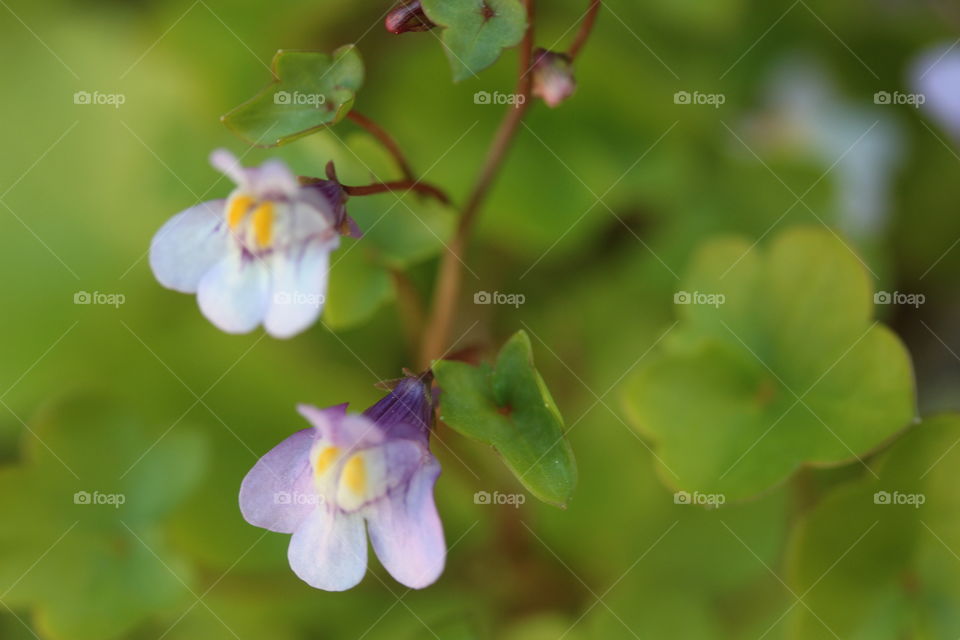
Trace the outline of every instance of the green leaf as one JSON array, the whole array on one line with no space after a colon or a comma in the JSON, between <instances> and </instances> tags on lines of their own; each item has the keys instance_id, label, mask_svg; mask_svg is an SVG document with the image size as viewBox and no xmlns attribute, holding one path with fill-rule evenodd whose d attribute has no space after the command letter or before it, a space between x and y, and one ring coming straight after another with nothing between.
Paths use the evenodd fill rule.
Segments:
<instances>
[{"instance_id":1,"label":"green leaf","mask_svg":"<svg viewBox=\"0 0 960 640\"><path fill-rule=\"evenodd\" d=\"M458 432L493 446L520 482L540 500L563 507L572 493L577 475L573 452L564 436L562 418L543 380L534 366L530 341L526 333L520 330L501 348L494 370L485 365L478 367L455 361L437 361L432 368L443 392L440 403L440 418Z\"/></svg>"},{"instance_id":2,"label":"green leaf","mask_svg":"<svg viewBox=\"0 0 960 640\"><path fill-rule=\"evenodd\" d=\"M324 308L324 320L332 330L341 330L361 323L367 320L386 302L392 299L394 295L393 285L386 270L371 260L369 249L363 245L363 240L358 241L345 239L340 249L333 254L328 295Z\"/></svg>"},{"instance_id":3,"label":"green leaf","mask_svg":"<svg viewBox=\"0 0 960 640\"><path fill-rule=\"evenodd\" d=\"M877 640L895 640L899 638L948 638L960 636L960 614L956 606L960 593L957 553L960 549L960 497L956 490L956 470L960 464L960 416L949 414L926 420L912 429L874 464L872 473L829 494L798 522L788 547L787 579L795 593L803 595L804 606L796 606L786 620L787 638L810 639L838 637Z\"/></svg>"},{"instance_id":4,"label":"green leaf","mask_svg":"<svg viewBox=\"0 0 960 640\"><path fill-rule=\"evenodd\" d=\"M872 289L863 265L842 241L825 229L798 228L781 233L766 252L744 240L721 240L710 243L698 254L678 298L679 325L627 383L624 401L636 428L656 441L660 475L667 484L683 490L725 494L728 501L753 496L783 481L801 465L837 465L860 459L911 422L914 416L914 387L909 355L894 333L870 319Z\"/></svg>"},{"instance_id":5,"label":"green leaf","mask_svg":"<svg viewBox=\"0 0 960 640\"><path fill-rule=\"evenodd\" d=\"M21 464L0 470L0 510L18 516L0 521L0 583L8 590L3 599L12 607L32 607L37 627L49 638L76 640L101 640L121 636L151 616L183 604L189 596L190 567L183 559L171 553L157 523L196 485L203 467L204 449L197 435L180 426L163 435L145 431L138 419L101 397L77 396L54 407L32 423Z\"/></svg>"},{"instance_id":6,"label":"green leaf","mask_svg":"<svg viewBox=\"0 0 960 640\"><path fill-rule=\"evenodd\" d=\"M423 0L422 6L429 19L443 28L441 39L452 68L454 80L459 81L474 75L495 62L503 49L517 45L522 39L527 27L526 13L520 0Z\"/></svg>"},{"instance_id":7,"label":"green leaf","mask_svg":"<svg viewBox=\"0 0 960 640\"><path fill-rule=\"evenodd\" d=\"M223 116L222 121L241 138L256 146L271 147L287 143L339 122L352 109L355 93L363 83L364 70L361 58L354 45L347 45L336 50L332 56L316 51L279 50L272 61L274 81L249 100Z\"/></svg>"}]
</instances>

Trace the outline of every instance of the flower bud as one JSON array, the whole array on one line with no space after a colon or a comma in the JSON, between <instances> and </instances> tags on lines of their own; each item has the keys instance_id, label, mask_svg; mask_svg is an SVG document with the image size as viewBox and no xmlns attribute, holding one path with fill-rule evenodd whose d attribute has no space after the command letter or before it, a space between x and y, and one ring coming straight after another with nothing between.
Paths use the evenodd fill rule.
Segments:
<instances>
[{"instance_id":1,"label":"flower bud","mask_svg":"<svg viewBox=\"0 0 960 640\"><path fill-rule=\"evenodd\" d=\"M385 18L385 26L388 31L395 34L410 32L418 32L430 30L436 26L424 13L420 0L403 0L392 9Z\"/></svg>"},{"instance_id":2,"label":"flower bud","mask_svg":"<svg viewBox=\"0 0 960 640\"><path fill-rule=\"evenodd\" d=\"M569 97L575 91L576 83L573 73L571 60L567 55L546 50L541 48L534 53L532 93L536 96L540 97L552 108L557 106Z\"/></svg>"}]
</instances>

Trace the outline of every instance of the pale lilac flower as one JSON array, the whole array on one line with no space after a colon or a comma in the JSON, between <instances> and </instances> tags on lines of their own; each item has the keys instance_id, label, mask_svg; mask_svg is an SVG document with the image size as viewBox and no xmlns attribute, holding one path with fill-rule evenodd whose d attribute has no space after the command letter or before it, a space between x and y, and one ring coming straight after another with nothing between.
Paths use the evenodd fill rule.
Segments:
<instances>
[{"instance_id":1,"label":"pale lilac flower","mask_svg":"<svg viewBox=\"0 0 960 640\"><path fill-rule=\"evenodd\" d=\"M347 590L359 583L365 574L367 562L367 536L381 563L396 580L411 588L424 588L438 579L444 567L446 551L442 527L433 498L433 488L441 468L427 446L434 407L428 378L410 378L405 379L387 396L361 414L347 415L345 405L322 409L301 404L299 411L314 426L291 435L261 458L243 480L239 497L241 512L248 523L276 532L292 534L287 556L292 570L312 587L333 591Z\"/></svg>"},{"instance_id":2,"label":"pale lilac flower","mask_svg":"<svg viewBox=\"0 0 960 640\"><path fill-rule=\"evenodd\" d=\"M233 180L237 186L227 198L198 204L171 218L152 239L149 262L156 277L163 286L185 293L196 293L201 311L215 326L229 333L247 333L262 323L269 334L279 338L291 337L309 327L318 318L326 295L330 252L337 248L341 231L352 229L346 215L338 185L321 182L307 186L300 185L295 175L280 160L270 160L259 167L245 168L226 150L214 151L211 164Z\"/></svg>"},{"instance_id":3,"label":"pale lilac flower","mask_svg":"<svg viewBox=\"0 0 960 640\"><path fill-rule=\"evenodd\" d=\"M913 62L910 73L912 86L922 98L922 107L945 129L957 140L960 140L960 53L955 44L945 44L927 50Z\"/></svg>"}]
</instances>

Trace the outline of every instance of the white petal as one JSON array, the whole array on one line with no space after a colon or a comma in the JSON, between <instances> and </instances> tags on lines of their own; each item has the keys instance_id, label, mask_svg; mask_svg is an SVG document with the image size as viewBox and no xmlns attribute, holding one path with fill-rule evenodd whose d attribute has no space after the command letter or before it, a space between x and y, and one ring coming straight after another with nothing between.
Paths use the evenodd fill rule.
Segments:
<instances>
[{"instance_id":1,"label":"white petal","mask_svg":"<svg viewBox=\"0 0 960 640\"><path fill-rule=\"evenodd\" d=\"M367 548L363 517L357 514L346 514L321 505L305 520L292 536L288 550L288 559L291 567L298 577L313 587L330 591L342 591L353 587L362 580L367 564Z\"/></svg>"},{"instance_id":2,"label":"white petal","mask_svg":"<svg viewBox=\"0 0 960 640\"><path fill-rule=\"evenodd\" d=\"M275 199L281 196L293 198L299 189L299 183L297 179L284 162L278 159L269 159L259 167L253 167L246 169L247 178L254 194L263 199Z\"/></svg>"},{"instance_id":3,"label":"white petal","mask_svg":"<svg viewBox=\"0 0 960 640\"><path fill-rule=\"evenodd\" d=\"M433 488L440 471L439 463L433 458L410 478L409 484L399 487L386 498L371 505L366 514L371 543L376 554L387 571L399 582L411 588L424 588L437 580L442 572L445 564L446 548L443 531L433 496Z\"/></svg>"},{"instance_id":4,"label":"white petal","mask_svg":"<svg viewBox=\"0 0 960 640\"><path fill-rule=\"evenodd\" d=\"M243 192L247 192L258 199L275 199L279 197L294 198L299 190L299 181L282 160L270 159L258 167L244 168L237 157L226 149L217 149L210 156L211 165L234 181Z\"/></svg>"},{"instance_id":5,"label":"white petal","mask_svg":"<svg viewBox=\"0 0 960 640\"><path fill-rule=\"evenodd\" d=\"M348 455L344 461L336 496L337 506L346 511L355 511L368 504L386 497L389 492L401 486L405 487L422 463L429 455L421 444L412 440L400 439L386 442L382 445L368 447Z\"/></svg>"},{"instance_id":6,"label":"white petal","mask_svg":"<svg viewBox=\"0 0 960 640\"><path fill-rule=\"evenodd\" d=\"M242 259L236 255L229 255L212 267L201 280L198 287L198 301L201 311L215 326L228 333L245 333L253 330L263 319L269 304L269 271L260 259L252 258Z\"/></svg>"},{"instance_id":7,"label":"white petal","mask_svg":"<svg viewBox=\"0 0 960 640\"><path fill-rule=\"evenodd\" d=\"M314 240L288 251L276 253L271 265L272 277L272 295L264 323L267 332L277 338L288 338L306 329L316 321L322 309L327 291L330 243Z\"/></svg>"},{"instance_id":8,"label":"white petal","mask_svg":"<svg viewBox=\"0 0 960 640\"><path fill-rule=\"evenodd\" d=\"M151 267L156 278L165 287L187 293L194 293L203 275L218 261L223 258L227 249L227 234L223 216L225 200L215 200L194 206L176 215L164 224L152 240L149 257Z\"/></svg>"}]
</instances>

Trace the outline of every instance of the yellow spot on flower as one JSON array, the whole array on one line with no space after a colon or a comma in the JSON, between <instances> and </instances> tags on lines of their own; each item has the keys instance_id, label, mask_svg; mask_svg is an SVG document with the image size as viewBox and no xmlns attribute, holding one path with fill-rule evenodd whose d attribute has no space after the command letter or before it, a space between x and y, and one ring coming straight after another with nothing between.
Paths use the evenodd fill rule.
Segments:
<instances>
[{"instance_id":1,"label":"yellow spot on flower","mask_svg":"<svg viewBox=\"0 0 960 640\"><path fill-rule=\"evenodd\" d=\"M366 471L363 457L358 454L350 458L345 465L343 471L343 481L348 489L349 489L355 494L359 495L363 493L366 487Z\"/></svg>"},{"instance_id":2,"label":"yellow spot on flower","mask_svg":"<svg viewBox=\"0 0 960 640\"><path fill-rule=\"evenodd\" d=\"M235 229L242 221L247 212L255 203L254 199L245 195L241 195L234 198L230 204L227 213L227 221L230 229Z\"/></svg>"},{"instance_id":3,"label":"yellow spot on flower","mask_svg":"<svg viewBox=\"0 0 960 640\"><path fill-rule=\"evenodd\" d=\"M269 246L272 241L273 229L275 216L274 205L268 201L259 205L254 211L252 215L252 222L254 234L257 244L262 247Z\"/></svg>"},{"instance_id":4,"label":"yellow spot on flower","mask_svg":"<svg viewBox=\"0 0 960 640\"><path fill-rule=\"evenodd\" d=\"M339 453L339 448L335 446L327 446L316 455L314 463L314 475L318 477L325 473L338 457Z\"/></svg>"}]
</instances>

